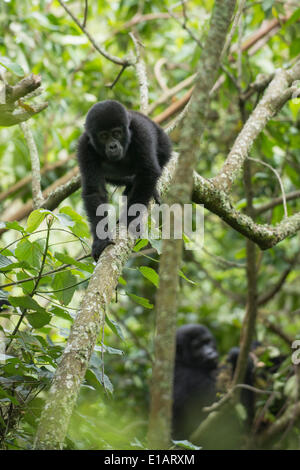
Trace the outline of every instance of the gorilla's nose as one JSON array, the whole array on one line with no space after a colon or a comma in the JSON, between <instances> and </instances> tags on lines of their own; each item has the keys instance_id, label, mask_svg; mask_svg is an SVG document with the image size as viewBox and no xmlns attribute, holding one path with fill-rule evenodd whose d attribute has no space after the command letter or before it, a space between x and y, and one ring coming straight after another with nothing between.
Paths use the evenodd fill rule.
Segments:
<instances>
[{"instance_id":1,"label":"gorilla's nose","mask_svg":"<svg viewBox=\"0 0 300 470\"><path fill-rule=\"evenodd\" d=\"M109 145L109 150L112 151L116 151L118 147L116 142L111 142Z\"/></svg>"}]
</instances>

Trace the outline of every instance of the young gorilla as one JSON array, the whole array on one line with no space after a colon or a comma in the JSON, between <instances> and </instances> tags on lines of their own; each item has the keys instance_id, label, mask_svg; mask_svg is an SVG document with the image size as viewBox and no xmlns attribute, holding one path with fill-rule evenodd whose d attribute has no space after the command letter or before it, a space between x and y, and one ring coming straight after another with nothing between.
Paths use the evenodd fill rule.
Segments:
<instances>
[{"instance_id":1,"label":"young gorilla","mask_svg":"<svg viewBox=\"0 0 300 470\"><path fill-rule=\"evenodd\" d=\"M188 439L205 418L207 414L202 411L203 407L208 406L218 400L217 395L218 377L223 368L218 366L218 356L215 339L205 326L197 324L189 324L178 328L176 336L176 352L174 378L173 401L173 439L180 440ZM243 429L236 417L234 409L233 412L222 416L222 422L214 426L213 433L207 434L201 445L208 449L233 448L238 445ZM247 410L248 418L253 418L254 404L254 397L253 392L246 390L242 392L241 401ZM228 355L227 362L230 367L229 375L232 379L237 359L239 352L239 348L232 348ZM245 380L246 384L253 385L253 363L249 356Z\"/></svg>"},{"instance_id":2,"label":"young gorilla","mask_svg":"<svg viewBox=\"0 0 300 470\"><path fill-rule=\"evenodd\" d=\"M171 143L168 137L160 127L141 113L127 110L121 103L111 100L107 100L96 104L88 112L85 124L85 131L79 139L77 155L82 179L82 195L87 214L90 222L93 239L92 255L96 261L106 246L112 242L108 233L106 239L98 239L96 231L97 224L103 219L105 215L96 215L97 207L101 204L107 203L106 182L119 186L126 186L123 194L128 197L128 210L134 204L142 204L146 207L153 196L158 201L159 197L156 189L156 185L164 167L171 156ZM127 226L131 223L135 216L127 216Z\"/></svg>"}]
</instances>

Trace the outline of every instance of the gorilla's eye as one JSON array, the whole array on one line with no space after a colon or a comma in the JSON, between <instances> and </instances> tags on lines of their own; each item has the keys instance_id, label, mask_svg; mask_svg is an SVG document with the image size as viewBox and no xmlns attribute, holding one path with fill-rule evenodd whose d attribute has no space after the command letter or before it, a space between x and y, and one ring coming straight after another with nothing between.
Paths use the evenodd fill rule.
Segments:
<instances>
[{"instance_id":1,"label":"gorilla's eye","mask_svg":"<svg viewBox=\"0 0 300 470\"><path fill-rule=\"evenodd\" d=\"M117 128L112 130L112 135L115 139L120 140L122 138L123 132L122 134L122 130L121 128Z\"/></svg>"},{"instance_id":2,"label":"gorilla's eye","mask_svg":"<svg viewBox=\"0 0 300 470\"><path fill-rule=\"evenodd\" d=\"M193 348L197 348L202 346L203 342L197 338L194 338L191 342L191 344Z\"/></svg>"},{"instance_id":3,"label":"gorilla's eye","mask_svg":"<svg viewBox=\"0 0 300 470\"><path fill-rule=\"evenodd\" d=\"M104 131L101 132L100 131L98 135L100 140L102 141L106 141L108 138L109 137L108 132Z\"/></svg>"}]
</instances>

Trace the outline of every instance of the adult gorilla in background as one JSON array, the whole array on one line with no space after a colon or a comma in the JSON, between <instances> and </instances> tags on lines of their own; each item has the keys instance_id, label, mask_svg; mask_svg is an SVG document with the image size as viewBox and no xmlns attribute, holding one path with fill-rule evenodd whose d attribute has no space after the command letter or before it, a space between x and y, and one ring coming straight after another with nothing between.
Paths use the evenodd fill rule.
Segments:
<instances>
[{"instance_id":1,"label":"adult gorilla in background","mask_svg":"<svg viewBox=\"0 0 300 470\"><path fill-rule=\"evenodd\" d=\"M106 239L98 239L96 231L97 224L103 219L105 215L95 215L98 206L107 202L106 182L119 186L126 186L123 194L128 197L128 210L134 204L142 204L147 207L152 197L159 201L156 185L164 167L171 156L171 143L168 137L160 127L143 114L135 111L128 111L121 103L111 100L107 100L93 105L86 116L85 131L80 138L77 153L82 181L82 195L87 214L90 222L93 239L92 255L96 261L102 252L108 244L112 243L109 232ZM135 217L127 216L127 225L129 225Z\"/></svg>"},{"instance_id":2,"label":"adult gorilla in background","mask_svg":"<svg viewBox=\"0 0 300 470\"><path fill-rule=\"evenodd\" d=\"M224 372L229 375L229 381L232 379L240 348L231 348L227 358L228 371L225 366L218 366L218 354L214 337L205 326L197 324L189 324L178 328L176 336L176 351L174 377L173 402L173 428L172 436L174 440L181 440L188 439L206 417L207 413L202 412L203 407L208 406L218 400L217 391L219 374ZM212 432L208 433L200 444L207 449L222 449L238 447L241 443L242 433L246 428L254 413L254 395L252 391L242 390L241 401L247 411L248 419L241 422L234 407L222 415L222 421L217 423ZM246 385L253 385L253 372L254 364L249 355L245 380Z\"/></svg>"},{"instance_id":3,"label":"adult gorilla in background","mask_svg":"<svg viewBox=\"0 0 300 470\"><path fill-rule=\"evenodd\" d=\"M173 405L173 437L175 440L188 439L190 435L205 417L202 408L214 402L216 398L216 383L218 364L218 356L215 339L210 332L205 326L196 324L189 324L181 327L177 330L176 337L176 350L174 380Z\"/></svg>"}]
</instances>

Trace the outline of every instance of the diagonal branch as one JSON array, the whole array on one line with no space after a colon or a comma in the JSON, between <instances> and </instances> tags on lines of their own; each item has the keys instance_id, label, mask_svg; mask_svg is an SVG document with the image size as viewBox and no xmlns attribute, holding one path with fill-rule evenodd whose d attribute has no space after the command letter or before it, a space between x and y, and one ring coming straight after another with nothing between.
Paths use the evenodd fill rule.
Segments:
<instances>
[{"instance_id":1,"label":"diagonal branch","mask_svg":"<svg viewBox=\"0 0 300 470\"><path fill-rule=\"evenodd\" d=\"M84 376L102 324L106 309L115 294L115 289L125 264L129 257L133 244L133 240L127 237L127 231L122 231L121 238L116 239L115 244L107 248L101 256L92 275L79 312L75 320L65 349L55 374L51 388L40 421L35 442L35 449L57 449L62 448L71 414L79 392L81 382ZM173 175L178 156L174 155L165 169L159 183L162 194L166 191Z\"/></svg>"},{"instance_id":2,"label":"diagonal branch","mask_svg":"<svg viewBox=\"0 0 300 470\"><path fill-rule=\"evenodd\" d=\"M182 255L182 240L172 239L163 240L159 271L160 283L157 294L156 314L155 357L152 376L150 418L149 422L148 437L150 448L155 449L166 449L170 446L172 405L172 391L175 343L178 278L178 272ZM182 205L190 201L193 184L193 171L197 162L197 153L195 149L204 130L210 97L209 93L214 84L219 66L221 54L235 5L235 0L216 0L211 17L209 32L199 62L194 92L188 111L183 121L183 125L180 131L180 154L174 177L166 201L171 206L175 203ZM174 219L171 224L171 232L175 223Z\"/></svg>"},{"instance_id":3,"label":"diagonal branch","mask_svg":"<svg viewBox=\"0 0 300 470\"><path fill-rule=\"evenodd\" d=\"M232 207L229 197L226 193L215 188L212 180L207 180L194 172L194 180L193 201L200 204L204 204L205 208L217 215L225 222L241 234L254 242L263 250L268 249L276 245L281 241L290 236L295 234L300 228L300 213L297 213L290 217L284 219L275 226L255 223L252 218L238 211Z\"/></svg>"},{"instance_id":4,"label":"diagonal branch","mask_svg":"<svg viewBox=\"0 0 300 470\"><path fill-rule=\"evenodd\" d=\"M281 196L271 200L270 202L263 204L254 208L254 215L259 215L283 203L283 197ZM286 194L286 201L290 201L292 200L299 199L300 197L300 190L295 190L297 191L293 191L290 193Z\"/></svg>"},{"instance_id":5,"label":"diagonal branch","mask_svg":"<svg viewBox=\"0 0 300 470\"><path fill-rule=\"evenodd\" d=\"M4 100L0 104L0 126L9 127L18 124L27 120L34 115L42 111L48 106L47 102L31 104L30 106L22 102L21 98L29 99L39 93L38 89L41 85L41 76L39 75L30 74L28 77L26 77L13 86L5 83Z\"/></svg>"}]
</instances>

